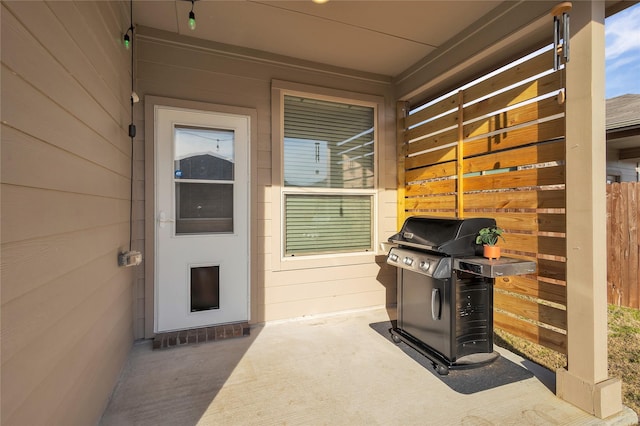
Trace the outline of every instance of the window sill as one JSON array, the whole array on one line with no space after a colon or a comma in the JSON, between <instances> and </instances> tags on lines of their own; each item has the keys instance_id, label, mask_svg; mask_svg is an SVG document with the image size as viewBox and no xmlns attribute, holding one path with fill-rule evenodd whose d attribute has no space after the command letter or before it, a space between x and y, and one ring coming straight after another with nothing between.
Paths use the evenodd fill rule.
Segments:
<instances>
[{"instance_id":1,"label":"window sill","mask_svg":"<svg viewBox=\"0 0 640 426\"><path fill-rule=\"evenodd\" d=\"M283 271L309 269L340 266L346 266L373 263L376 262L377 253L373 252L364 252L362 253L340 253L324 255L306 256L293 256L274 259L274 272Z\"/></svg>"}]
</instances>

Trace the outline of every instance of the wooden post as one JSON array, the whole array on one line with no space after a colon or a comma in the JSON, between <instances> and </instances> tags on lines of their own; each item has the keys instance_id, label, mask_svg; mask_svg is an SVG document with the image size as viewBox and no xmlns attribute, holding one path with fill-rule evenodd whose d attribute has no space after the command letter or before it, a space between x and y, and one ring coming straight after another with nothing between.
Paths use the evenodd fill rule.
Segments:
<instances>
[{"instance_id":1,"label":"wooden post","mask_svg":"<svg viewBox=\"0 0 640 426\"><path fill-rule=\"evenodd\" d=\"M463 147L464 133L463 117L464 93L461 89L458 93L458 115L457 119L458 125L458 143L456 151L457 153L457 204L456 209L458 218L464 218L464 190L463 179L464 171L463 167L464 163L464 151Z\"/></svg>"},{"instance_id":2,"label":"wooden post","mask_svg":"<svg viewBox=\"0 0 640 426\"><path fill-rule=\"evenodd\" d=\"M567 369L556 370L556 392L559 397L600 418L604 418L622 411L621 380L608 378L607 359L606 247L606 202L605 131L604 14L604 2L576 2L572 11L571 61L566 64L566 190L567 298Z\"/></svg>"},{"instance_id":3,"label":"wooden post","mask_svg":"<svg viewBox=\"0 0 640 426\"><path fill-rule=\"evenodd\" d=\"M409 103L404 101L398 101L396 107L396 127L397 175L397 229L401 228L405 219L406 214L405 209L405 188L406 184L405 179L405 172L406 144L404 140L406 128L405 119L408 115L409 111Z\"/></svg>"}]
</instances>

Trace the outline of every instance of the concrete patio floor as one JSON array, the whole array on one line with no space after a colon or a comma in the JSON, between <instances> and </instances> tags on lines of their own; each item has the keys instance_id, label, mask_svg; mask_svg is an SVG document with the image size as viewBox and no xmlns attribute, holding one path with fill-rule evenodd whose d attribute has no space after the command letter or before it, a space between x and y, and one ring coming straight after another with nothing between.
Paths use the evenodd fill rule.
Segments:
<instances>
[{"instance_id":1,"label":"concrete patio floor","mask_svg":"<svg viewBox=\"0 0 640 426\"><path fill-rule=\"evenodd\" d=\"M554 396L555 375L496 346L502 357L528 369L535 375L527 379L471 394L459 394L372 328L370 324L387 321L396 314L383 308L335 315L252 326L251 336L153 351L149 340L135 344L128 361L100 424L104 426L145 425L495 425L637 425L637 415L627 407L622 413L605 420L597 419Z\"/></svg>"}]
</instances>

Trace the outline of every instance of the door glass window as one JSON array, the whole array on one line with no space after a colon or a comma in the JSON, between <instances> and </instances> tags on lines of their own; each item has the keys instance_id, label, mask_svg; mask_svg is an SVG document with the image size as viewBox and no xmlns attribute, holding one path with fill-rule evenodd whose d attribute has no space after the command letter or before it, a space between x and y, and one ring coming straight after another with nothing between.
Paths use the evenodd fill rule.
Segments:
<instances>
[{"instance_id":1,"label":"door glass window","mask_svg":"<svg viewBox=\"0 0 640 426\"><path fill-rule=\"evenodd\" d=\"M174 174L175 190L176 234L227 233L233 233L234 165L234 132L229 130L176 126L174 130Z\"/></svg>"}]
</instances>

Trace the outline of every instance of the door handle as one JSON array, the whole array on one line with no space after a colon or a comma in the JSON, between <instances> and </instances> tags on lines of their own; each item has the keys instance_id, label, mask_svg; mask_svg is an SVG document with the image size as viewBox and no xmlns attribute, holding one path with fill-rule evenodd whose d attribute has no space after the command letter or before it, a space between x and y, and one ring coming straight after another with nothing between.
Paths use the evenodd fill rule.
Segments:
<instances>
[{"instance_id":1,"label":"door handle","mask_svg":"<svg viewBox=\"0 0 640 426\"><path fill-rule=\"evenodd\" d=\"M166 212L162 209L159 213L158 217L158 221L160 228L164 228L165 227L167 223L175 222L175 220L171 218L168 218Z\"/></svg>"},{"instance_id":2,"label":"door handle","mask_svg":"<svg viewBox=\"0 0 640 426\"><path fill-rule=\"evenodd\" d=\"M433 320L441 320L441 304L442 306L440 295L440 290L437 288L432 289L431 302L431 314Z\"/></svg>"}]
</instances>

